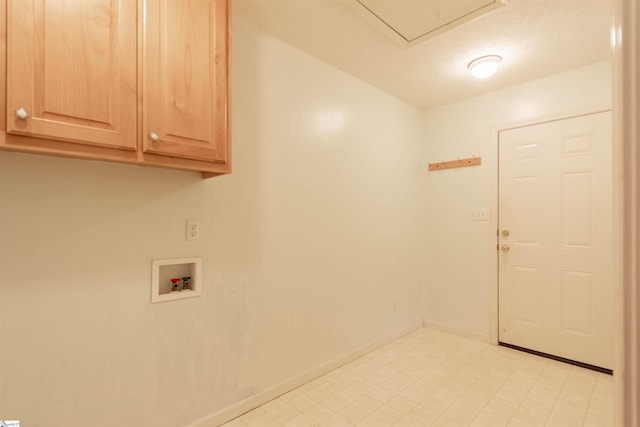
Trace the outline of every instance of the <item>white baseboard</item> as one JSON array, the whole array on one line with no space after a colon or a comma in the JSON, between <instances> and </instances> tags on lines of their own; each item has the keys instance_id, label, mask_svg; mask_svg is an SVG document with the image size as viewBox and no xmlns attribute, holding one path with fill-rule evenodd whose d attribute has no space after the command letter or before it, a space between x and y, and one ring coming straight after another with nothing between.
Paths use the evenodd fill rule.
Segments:
<instances>
[{"instance_id":1,"label":"white baseboard","mask_svg":"<svg viewBox=\"0 0 640 427\"><path fill-rule=\"evenodd\" d=\"M321 376L366 354L423 327L422 321L403 329L393 334L360 347L344 355L322 364L301 374L282 382L252 396L223 409L200 419L185 427L217 427L278 397Z\"/></svg>"},{"instance_id":2,"label":"white baseboard","mask_svg":"<svg viewBox=\"0 0 640 427\"><path fill-rule=\"evenodd\" d=\"M460 336L482 342L487 343L491 343L490 335L485 335L477 332L471 331L465 329L426 320L424 320L424 327L441 331L447 333Z\"/></svg>"}]
</instances>

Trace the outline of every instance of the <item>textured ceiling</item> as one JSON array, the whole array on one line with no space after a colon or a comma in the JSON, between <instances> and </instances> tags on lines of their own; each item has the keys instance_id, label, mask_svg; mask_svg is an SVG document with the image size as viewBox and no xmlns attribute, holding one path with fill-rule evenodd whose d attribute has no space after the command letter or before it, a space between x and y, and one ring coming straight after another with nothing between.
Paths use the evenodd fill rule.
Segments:
<instances>
[{"instance_id":1,"label":"textured ceiling","mask_svg":"<svg viewBox=\"0 0 640 427\"><path fill-rule=\"evenodd\" d=\"M363 17L386 33L403 47L410 47L438 34L486 13L505 4L502 0L427 0L343 0Z\"/></svg>"},{"instance_id":2,"label":"textured ceiling","mask_svg":"<svg viewBox=\"0 0 640 427\"><path fill-rule=\"evenodd\" d=\"M233 12L286 42L370 84L420 108L427 108L478 95L509 86L611 58L610 40L611 0L510 0L508 4L412 46L402 46L350 5L355 0L233 0ZM495 76L486 80L475 80L468 71L467 64L474 58L490 54L502 55L503 61ZM451 12L440 9L447 3L440 0L393 0L399 9L405 1L431 4L443 15ZM448 0L449 4L473 0ZM388 16L395 14L391 9L384 12Z\"/></svg>"}]
</instances>

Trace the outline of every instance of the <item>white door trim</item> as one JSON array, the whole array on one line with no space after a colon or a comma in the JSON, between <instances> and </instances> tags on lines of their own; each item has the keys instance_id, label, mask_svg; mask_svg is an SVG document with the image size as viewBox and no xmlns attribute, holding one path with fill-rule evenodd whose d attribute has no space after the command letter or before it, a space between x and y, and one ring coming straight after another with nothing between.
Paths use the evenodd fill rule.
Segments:
<instances>
[{"instance_id":1,"label":"white door trim","mask_svg":"<svg viewBox=\"0 0 640 427\"><path fill-rule=\"evenodd\" d=\"M614 168L616 205L621 206L615 221L618 225L614 236L619 238L615 241L616 258L620 259L620 265L616 265L616 282L620 284L616 306L619 313L617 332L617 373L614 377L616 389L615 400L615 419L618 426L634 426L640 424L640 325L640 258L640 200L638 180L640 179L640 124L637 120L640 115L640 43L638 39L640 35L640 6L636 0L616 0L614 6L614 30L612 40L614 47L613 99L614 123Z\"/></svg>"}]
</instances>

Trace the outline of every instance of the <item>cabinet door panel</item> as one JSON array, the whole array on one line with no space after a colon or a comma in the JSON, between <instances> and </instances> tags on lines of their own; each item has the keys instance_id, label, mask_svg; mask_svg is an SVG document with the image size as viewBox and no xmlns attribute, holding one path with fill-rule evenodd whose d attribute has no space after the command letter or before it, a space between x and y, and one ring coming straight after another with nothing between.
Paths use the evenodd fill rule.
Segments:
<instances>
[{"instance_id":1,"label":"cabinet door panel","mask_svg":"<svg viewBox=\"0 0 640 427\"><path fill-rule=\"evenodd\" d=\"M228 39L228 0L145 0L146 23L143 53L143 150L148 153L221 163L228 163L227 136L227 124L228 70L227 61ZM158 136L151 139L151 134Z\"/></svg>"},{"instance_id":2,"label":"cabinet door panel","mask_svg":"<svg viewBox=\"0 0 640 427\"><path fill-rule=\"evenodd\" d=\"M12 0L8 2L7 91L7 132L123 149L136 150L136 2L129 0ZM21 120L16 114L16 110L23 108L29 116Z\"/></svg>"}]
</instances>

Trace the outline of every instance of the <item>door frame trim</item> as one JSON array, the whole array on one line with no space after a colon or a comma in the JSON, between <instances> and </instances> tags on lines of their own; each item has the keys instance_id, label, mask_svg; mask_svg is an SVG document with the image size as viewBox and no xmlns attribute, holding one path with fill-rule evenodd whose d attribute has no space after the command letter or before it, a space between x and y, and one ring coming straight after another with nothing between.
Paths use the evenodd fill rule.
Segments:
<instances>
[{"instance_id":1,"label":"door frame trim","mask_svg":"<svg viewBox=\"0 0 640 427\"><path fill-rule=\"evenodd\" d=\"M638 181L640 177L640 124L637 119L640 114L640 54L640 42L638 38L640 31L640 6L637 1L615 0L614 5L614 18L612 28L612 44L614 51L613 94L614 124L614 177L617 184L614 196L622 207L616 219L615 235L621 235L613 255L621 261L616 271L617 291L616 308L618 313L616 333L617 369L620 374L614 377L615 391L615 423L620 426L637 425L640 421L640 325L640 312L640 229L640 199Z\"/></svg>"}]
</instances>

